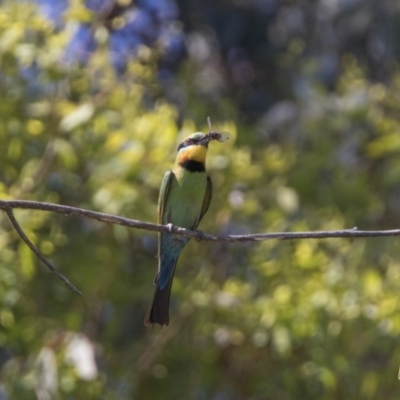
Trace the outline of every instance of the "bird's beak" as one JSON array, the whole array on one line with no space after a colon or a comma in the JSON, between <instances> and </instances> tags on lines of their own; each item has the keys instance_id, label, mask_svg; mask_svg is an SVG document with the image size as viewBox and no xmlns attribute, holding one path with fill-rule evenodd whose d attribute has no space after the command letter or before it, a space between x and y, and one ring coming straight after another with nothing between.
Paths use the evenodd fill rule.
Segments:
<instances>
[{"instance_id":1,"label":"bird's beak","mask_svg":"<svg viewBox=\"0 0 400 400\"><path fill-rule=\"evenodd\" d=\"M214 138L211 136L207 134L197 143L204 146L207 146L209 142L213 140Z\"/></svg>"}]
</instances>

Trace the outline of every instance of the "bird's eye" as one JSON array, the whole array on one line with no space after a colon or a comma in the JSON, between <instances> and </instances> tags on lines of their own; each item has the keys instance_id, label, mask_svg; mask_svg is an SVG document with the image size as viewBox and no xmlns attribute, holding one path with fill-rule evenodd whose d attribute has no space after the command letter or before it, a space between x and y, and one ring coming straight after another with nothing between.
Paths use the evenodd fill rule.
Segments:
<instances>
[{"instance_id":1,"label":"bird's eye","mask_svg":"<svg viewBox=\"0 0 400 400\"><path fill-rule=\"evenodd\" d=\"M187 138L186 143L190 145L191 144L194 142L193 139L188 139Z\"/></svg>"}]
</instances>

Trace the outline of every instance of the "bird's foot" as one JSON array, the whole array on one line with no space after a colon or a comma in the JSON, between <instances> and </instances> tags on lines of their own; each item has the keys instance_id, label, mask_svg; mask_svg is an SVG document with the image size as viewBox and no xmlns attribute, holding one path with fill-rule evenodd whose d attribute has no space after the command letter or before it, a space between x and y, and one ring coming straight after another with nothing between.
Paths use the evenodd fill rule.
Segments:
<instances>
[{"instance_id":1,"label":"bird's foot","mask_svg":"<svg viewBox=\"0 0 400 400\"><path fill-rule=\"evenodd\" d=\"M196 230L197 236L196 238L195 236L195 240L198 242L202 241L203 237L204 237L204 233L202 231L198 230Z\"/></svg>"},{"instance_id":2,"label":"bird's foot","mask_svg":"<svg viewBox=\"0 0 400 400\"><path fill-rule=\"evenodd\" d=\"M175 226L171 223L168 223L166 226L168 227L168 232L170 236L173 232L173 228Z\"/></svg>"}]
</instances>

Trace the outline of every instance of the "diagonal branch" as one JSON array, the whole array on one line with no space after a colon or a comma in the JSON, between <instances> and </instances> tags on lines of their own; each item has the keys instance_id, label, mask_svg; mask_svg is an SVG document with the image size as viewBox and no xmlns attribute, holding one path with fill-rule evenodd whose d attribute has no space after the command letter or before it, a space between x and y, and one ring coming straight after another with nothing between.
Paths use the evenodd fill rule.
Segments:
<instances>
[{"instance_id":1,"label":"diagonal branch","mask_svg":"<svg viewBox=\"0 0 400 400\"><path fill-rule=\"evenodd\" d=\"M251 234L241 235L212 235L175 226L162 225L136 220L75 207L42 202L18 200L0 200L0 210L6 211L10 209L29 209L56 212L61 214L97 220L102 222L120 225L144 230L169 233L168 232L204 241L223 242L243 242L260 241L276 239L284 240L305 239L344 238L360 238L377 237L400 236L400 229L384 230L358 230L358 228L328 231L283 232Z\"/></svg>"},{"instance_id":2,"label":"diagonal branch","mask_svg":"<svg viewBox=\"0 0 400 400\"><path fill-rule=\"evenodd\" d=\"M333 238L360 238L377 237L400 236L400 229L385 230L363 231L356 228L340 230L328 231L288 232L267 233L240 235L213 235L174 226L155 224L88 210L80 208L43 202L16 200L0 200L0 209L6 212L12 224L22 239L45 265L61 280L73 291L83 296L81 292L62 274L48 261L32 243L25 234L15 218L13 209L29 209L55 212L69 216L73 216L96 220L102 222L146 230L159 232L172 233L204 241L223 242L246 242L272 240L316 239Z\"/></svg>"},{"instance_id":3,"label":"diagonal branch","mask_svg":"<svg viewBox=\"0 0 400 400\"><path fill-rule=\"evenodd\" d=\"M53 273L63 282L64 282L66 286L74 292L78 293L79 295L83 296L81 292L59 271L42 255L35 245L31 242L22 229L18 223L14 215L12 208L2 208L7 214L9 219L17 232L21 238L28 246L33 252L49 269Z\"/></svg>"}]
</instances>

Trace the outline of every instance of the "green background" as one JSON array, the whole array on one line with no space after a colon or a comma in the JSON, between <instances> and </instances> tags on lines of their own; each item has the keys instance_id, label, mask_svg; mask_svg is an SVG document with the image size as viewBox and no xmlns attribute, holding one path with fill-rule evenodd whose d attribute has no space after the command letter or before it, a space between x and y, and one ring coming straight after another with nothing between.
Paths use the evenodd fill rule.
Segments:
<instances>
[{"instance_id":1,"label":"green background","mask_svg":"<svg viewBox=\"0 0 400 400\"><path fill-rule=\"evenodd\" d=\"M38 261L13 230L5 214L0 214L0 395L10 399L250 399L392 399L400 397L400 383L397 378L400 361L399 335L400 247L398 238L302 240L235 244L190 241L180 257L172 292L170 327L146 329L142 322L153 293L152 281L157 267L157 234L43 211L15 210L15 214L24 231L40 250L83 292L83 299L70 291ZM87 65L64 68L59 61L68 38L68 31L58 31L31 8L11 0L0 7L0 198L43 201L74 206L156 223L158 190L165 171L171 167L180 138L194 131L207 131L206 117L210 115L215 129L231 132L231 141L211 144L206 166L215 186L212 204L199 229L220 235L284 231L399 228L400 222L400 74L395 61L378 81L363 58L349 51L340 56L340 75L331 91L313 81L314 60L303 51L307 43L296 37L273 58L278 73L271 75L281 99L263 115L247 115L237 107L241 92L231 87L216 96L203 88L204 64L189 58L183 62L171 86L157 81L157 49L143 48L122 77L115 75L105 47L99 46ZM308 90L296 95L288 78L295 75L308 82ZM80 343L87 351L83 361L72 363L70 354ZM38 70L35 83L24 78L21 70L34 64ZM187 95L179 106L169 98L177 88ZM88 18L81 8L72 6L70 18ZM89 363L89 374L82 371L84 361Z\"/></svg>"}]
</instances>

